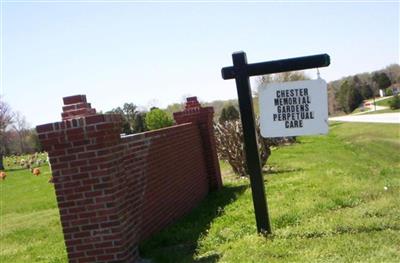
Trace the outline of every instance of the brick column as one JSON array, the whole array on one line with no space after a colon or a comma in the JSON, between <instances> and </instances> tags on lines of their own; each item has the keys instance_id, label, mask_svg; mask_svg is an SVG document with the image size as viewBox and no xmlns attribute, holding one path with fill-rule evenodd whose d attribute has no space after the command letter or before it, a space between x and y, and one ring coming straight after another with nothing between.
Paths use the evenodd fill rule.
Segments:
<instances>
[{"instance_id":1,"label":"brick column","mask_svg":"<svg viewBox=\"0 0 400 263\"><path fill-rule=\"evenodd\" d=\"M125 175L123 171L123 147L120 136L121 119L120 115L104 114L97 114L87 101L84 94L63 98L64 104L61 122L42 125L36 127L43 149L48 152L52 169L55 189L69 262L134 262L138 257L137 247L127 243L123 234L125 220L120 212L122 208L120 203Z\"/></svg>"},{"instance_id":2,"label":"brick column","mask_svg":"<svg viewBox=\"0 0 400 263\"><path fill-rule=\"evenodd\" d=\"M177 124L181 124L191 122L197 124L200 130L201 135L203 143L203 147L210 189L211 190L217 190L222 187L222 183L219 163L217 155L215 138L213 122L213 114L214 112L212 107L202 107L198 101L196 97L188 97L185 107L183 111L174 113L174 118Z\"/></svg>"}]
</instances>

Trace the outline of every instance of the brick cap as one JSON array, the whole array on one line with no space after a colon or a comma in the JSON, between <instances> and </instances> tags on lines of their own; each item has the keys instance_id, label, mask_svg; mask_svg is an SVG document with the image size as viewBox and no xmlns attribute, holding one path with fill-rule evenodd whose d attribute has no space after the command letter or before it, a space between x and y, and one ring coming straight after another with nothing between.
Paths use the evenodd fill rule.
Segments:
<instances>
[{"instance_id":1,"label":"brick cap","mask_svg":"<svg viewBox=\"0 0 400 263\"><path fill-rule=\"evenodd\" d=\"M63 109L63 111L61 115L63 121L68 120L76 119L84 117L96 115L96 110L93 108L91 108L91 104L87 102L86 95L75 95L71 96L65 97L63 99L64 104Z\"/></svg>"},{"instance_id":2,"label":"brick cap","mask_svg":"<svg viewBox=\"0 0 400 263\"><path fill-rule=\"evenodd\" d=\"M185 110L190 109L197 109L201 108L201 106L196 96L192 97L189 97L186 99Z\"/></svg>"},{"instance_id":3,"label":"brick cap","mask_svg":"<svg viewBox=\"0 0 400 263\"><path fill-rule=\"evenodd\" d=\"M64 105L69 105L79 103L83 103L87 102L86 99L86 95L73 95L71 96L63 97L63 101Z\"/></svg>"}]
</instances>

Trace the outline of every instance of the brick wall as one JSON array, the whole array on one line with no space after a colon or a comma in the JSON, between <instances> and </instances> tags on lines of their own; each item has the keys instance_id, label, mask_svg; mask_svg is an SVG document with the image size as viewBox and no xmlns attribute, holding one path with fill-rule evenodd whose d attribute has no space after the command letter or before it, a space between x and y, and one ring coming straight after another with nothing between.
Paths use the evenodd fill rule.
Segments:
<instances>
[{"instance_id":1,"label":"brick wall","mask_svg":"<svg viewBox=\"0 0 400 263\"><path fill-rule=\"evenodd\" d=\"M87 101L84 94L64 98L64 104L61 122L42 125L36 127L42 146L49 154L56 194L69 262L134 262L139 258L137 243L163 228L191 210L207 195L208 191L219 189L221 185L221 178L215 148L215 143L212 122L213 108L202 108L195 97L189 98L185 110L173 115L178 125L154 131L128 136L120 136L121 119L120 115L98 114Z\"/></svg>"},{"instance_id":2,"label":"brick wall","mask_svg":"<svg viewBox=\"0 0 400 263\"><path fill-rule=\"evenodd\" d=\"M212 107L202 107L197 100L197 97L188 97L186 103L184 111L174 113L174 118L177 124L191 122L195 124L199 127L201 135L206 163L206 169L208 176L210 189L215 190L220 189L222 185L220 170L216 149L216 144L213 125L213 114L214 112Z\"/></svg>"}]
</instances>

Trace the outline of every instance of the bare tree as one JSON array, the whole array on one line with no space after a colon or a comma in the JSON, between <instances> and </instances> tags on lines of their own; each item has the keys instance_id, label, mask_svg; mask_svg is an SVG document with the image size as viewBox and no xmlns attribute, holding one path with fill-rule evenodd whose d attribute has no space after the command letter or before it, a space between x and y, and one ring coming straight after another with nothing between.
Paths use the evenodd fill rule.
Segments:
<instances>
[{"instance_id":1,"label":"bare tree","mask_svg":"<svg viewBox=\"0 0 400 263\"><path fill-rule=\"evenodd\" d=\"M14 116L14 121L12 127L17 134L19 147L19 152L24 153L26 152L26 142L25 142L30 132L28 123L26 122L26 118L20 112L16 112Z\"/></svg>"},{"instance_id":2,"label":"bare tree","mask_svg":"<svg viewBox=\"0 0 400 263\"><path fill-rule=\"evenodd\" d=\"M235 174L246 178L248 175L247 167L245 158L244 145L243 129L240 121L236 120L232 120L213 124L215 129L217 153L220 159L228 162L231 166ZM274 146L280 144L274 140L263 138L260 133L260 129L259 120L257 119L256 123L257 141L258 149L260 156L261 166L264 167L271 153L270 146Z\"/></svg>"},{"instance_id":3,"label":"bare tree","mask_svg":"<svg viewBox=\"0 0 400 263\"><path fill-rule=\"evenodd\" d=\"M305 73L304 71L291 71L289 72L285 72L260 76L258 79L258 83L259 85L277 82L284 82L293 81L306 80L310 79Z\"/></svg>"},{"instance_id":4,"label":"bare tree","mask_svg":"<svg viewBox=\"0 0 400 263\"><path fill-rule=\"evenodd\" d=\"M219 158L229 163L231 166L234 173L240 176L247 176L247 169L245 159L245 155L243 147L243 133L242 128L239 121L225 121L227 122L215 123L216 146Z\"/></svg>"},{"instance_id":5,"label":"bare tree","mask_svg":"<svg viewBox=\"0 0 400 263\"><path fill-rule=\"evenodd\" d=\"M0 97L0 170L4 170L3 161L3 156L5 155L7 148L7 136L6 129L12 124L13 120L13 114L9 105L4 101L2 97Z\"/></svg>"},{"instance_id":6,"label":"bare tree","mask_svg":"<svg viewBox=\"0 0 400 263\"><path fill-rule=\"evenodd\" d=\"M216 145L219 158L228 162L231 166L235 174L240 176L247 177L248 175L245 157L242 126L240 122L235 120L231 121L224 121L215 124ZM262 167L266 165L267 161L271 154L271 146L276 146L293 143L296 141L295 137L263 138L260 133L259 119L256 120L257 143ZM293 71L291 72L286 72L270 75L261 76L258 80L258 85L266 84L276 82L282 82L304 80L310 79L303 71ZM258 106L258 92L253 92L256 116L259 111Z\"/></svg>"}]
</instances>

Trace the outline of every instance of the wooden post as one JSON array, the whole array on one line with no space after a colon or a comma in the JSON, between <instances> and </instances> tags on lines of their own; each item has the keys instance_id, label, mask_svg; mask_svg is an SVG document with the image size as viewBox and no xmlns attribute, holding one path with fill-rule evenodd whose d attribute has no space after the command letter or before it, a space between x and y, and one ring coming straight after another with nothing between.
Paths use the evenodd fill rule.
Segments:
<instances>
[{"instance_id":1,"label":"wooden post","mask_svg":"<svg viewBox=\"0 0 400 263\"><path fill-rule=\"evenodd\" d=\"M311 68L324 67L330 65L330 57L326 54L295 58L273 61L249 64L247 62L246 53L244 51L232 53L233 66L222 68L221 72L223 79L235 79L237 88L239 105L243 130L246 162L250 178L251 187L257 227L258 232L270 234L272 232L268 212L268 206L266 198L262 173L262 169L258 150L252 98L249 76L253 76L283 72L297 70L301 70Z\"/></svg>"}]
</instances>

